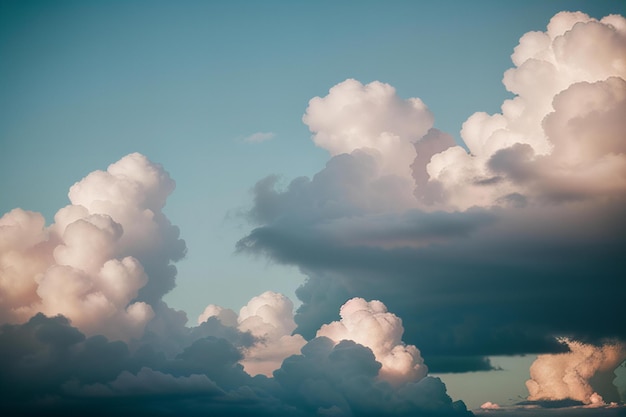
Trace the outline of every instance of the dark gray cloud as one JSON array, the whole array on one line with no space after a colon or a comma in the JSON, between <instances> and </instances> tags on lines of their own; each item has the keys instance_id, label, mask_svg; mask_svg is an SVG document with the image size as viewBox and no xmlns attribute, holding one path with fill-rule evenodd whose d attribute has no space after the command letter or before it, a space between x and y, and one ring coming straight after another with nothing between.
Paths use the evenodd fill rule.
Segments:
<instances>
[{"instance_id":1,"label":"dark gray cloud","mask_svg":"<svg viewBox=\"0 0 626 417\"><path fill-rule=\"evenodd\" d=\"M401 415L469 415L462 402L453 402L438 379L430 377L395 388L377 378L380 366L370 349L347 340L336 345L326 338L314 339L303 348L302 355L288 357L273 378L248 375L240 364L241 354L234 344L223 338L212 336L207 328L200 331L205 334L174 355L167 355L154 341L131 346L121 341L111 342L101 336L86 337L61 316L49 318L39 313L23 325L5 325L0 328L0 384L3 400L3 412L12 415L65 415L72 413L95 415L221 415L363 416L388 414ZM223 332L218 321L209 320L216 331Z\"/></svg>"},{"instance_id":2,"label":"dark gray cloud","mask_svg":"<svg viewBox=\"0 0 626 417\"><path fill-rule=\"evenodd\" d=\"M512 406L502 407L491 409L475 410L476 416L507 417L521 417L525 416L530 417L547 417L570 416L575 417L579 416L592 417L616 417L626 415L626 409L623 405L621 406L614 405L595 407L584 406L582 402L571 400L562 400L558 401L525 401Z\"/></svg>"},{"instance_id":3,"label":"dark gray cloud","mask_svg":"<svg viewBox=\"0 0 626 417\"><path fill-rule=\"evenodd\" d=\"M266 221L238 243L239 251L261 253L279 262L298 265L309 278L297 293L303 302L296 316L300 332L310 338L321 324L335 318L339 306L353 296L380 300L404 320L407 342L418 346L426 358L436 357L441 370L453 370L441 360L447 355L451 357L563 351L563 346L554 341L553 335L569 335L589 342L612 337L626 339L626 330L619 320L623 284L619 273L626 265L621 255L626 244L626 224L623 219L626 202L621 196L602 200L489 209L474 208L464 212L425 212L415 208L392 213L354 211L349 213L328 215L327 207L349 205L340 192L329 198L320 179L332 174L324 170L310 181L296 180L282 192L268 186L268 181L256 188L255 201L274 200L273 207L265 206L261 217L253 207L253 215ZM332 159L333 173L349 171L354 160L351 154ZM358 182L341 186L378 198ZM475 369L484 369L484 362L478 361Z\"/></svg>"},{"instance_id":4,"label":"dark gray cloud","mask_svg":"<svg viewBox=\"0 0 626 417\"><path fill-rule=\"evenodd\" d=\"M623 252L626 247L626 150L624 146L626 87L624 67L617 65L626 49L625 19L615 15L597 21L582 13L562 12L553 17L545 31L525 34L511 56L515 66L505 73L503 83L515 96L502 104L502 113L490 115L479 111L467 119L460 131L465 147L455 145L450 136L427 125L421 137L402 136L394 126L420 122L388 111L391 107L369 96L376 126L389 125L387 129L370 128L359 110L333 105L344 100L345 86L354 83L351 79L330 89L326 97L311 100L304 119L318 139L320 125L324 125L324 146L333 155L325 167L311 179L299 178L281 190L271 177L255 186L254 204L249 214L257 226L237 244L240 251L264 255L281 263L296 265L309 277L297 293L303 303L296 315L297 331L309 337L350 297L380 300L403 319L406 341L419 347L427 364L431 356L435 372L486 368L485 356L565 351L555 335L597 344L610 339L626 340L626 328L620 320L624 289L621 271L626 267ZM382 169L411 160L411 178L402 170ZM603 48L589 48L590 38ZM340 124L336 119L336 109L342 110ZM364 86L369 91L380 84Z\"/></svg>"}]
</instances>

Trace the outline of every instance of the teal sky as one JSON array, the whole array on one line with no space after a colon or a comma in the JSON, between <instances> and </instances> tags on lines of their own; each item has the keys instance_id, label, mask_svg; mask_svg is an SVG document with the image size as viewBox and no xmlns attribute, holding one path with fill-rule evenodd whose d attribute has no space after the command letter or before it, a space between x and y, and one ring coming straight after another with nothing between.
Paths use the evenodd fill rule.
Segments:
<instances>
[{"instance_id":1,"label":"teal sky","mask_svg":"<svg viewBox=\"0 0 626 417\"><path fill-rule=\"evenodd\" d=\"M620 1L338 1L179 1L4 1L0 3L0 215L16 207L43 213L50 224L56 211L67 204L68 188L93 170L104 168L130 152L140 152L164 166L178 185L164 210L173 224L178 225L189 250L186 259L178 263L177 288L165 298L172 307L187 311L191 324L209 302L236 309L264 290L276 290L295 300L294 291L305 279L296 269L234 253L235 243L252 228L241 214L251 203L250 187L267 175L280 174L286 182L298 176L316 174L328 159L326 152L315 147L301 118L311 97L325 95L332 86L350 77L365 83L379 80L393 85L401 97L420 97L433 112L436 126L457 138L463 121L475 111L497 112L508 95L501 82L503 72L512 65L509 58L520 36L531 30L543 30L551 17L560 10L580 10L598 18L611 13L625 13L626 5ZM248 143L243 139L259 132L275 135L262 143ZM470 393L455 393L474 407ZM488 400L506 402L506 398L484 398Z\"/></svg>"}]
</instances>

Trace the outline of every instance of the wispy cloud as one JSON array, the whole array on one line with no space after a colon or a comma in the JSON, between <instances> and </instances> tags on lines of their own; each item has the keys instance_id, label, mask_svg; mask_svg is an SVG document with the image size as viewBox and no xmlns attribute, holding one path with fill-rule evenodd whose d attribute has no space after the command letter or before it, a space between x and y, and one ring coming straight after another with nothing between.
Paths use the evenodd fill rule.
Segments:
<instances>
[{"instance_id":1,"label":"wispy cloud","mask_svg":"<svg viewBox=\"0 0 626 417\"><path fill-rule=\"evenodd\" d=\"M273 132L256 132L244 138L243 141L247 143L258 143L265 142L274 138L277 135Z\"/></svg>"}]
</instances>

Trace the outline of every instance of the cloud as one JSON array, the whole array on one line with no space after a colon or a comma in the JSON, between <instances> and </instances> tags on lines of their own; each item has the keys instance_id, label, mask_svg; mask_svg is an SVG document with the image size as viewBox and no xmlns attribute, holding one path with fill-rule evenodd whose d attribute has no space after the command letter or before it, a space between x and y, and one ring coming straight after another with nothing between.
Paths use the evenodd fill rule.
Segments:
<instances>
[{"instance_id":1,"label":"cloud","mask_svg":"<svg viewBox=\"0 0 626 417\"><path fill-rule=\"evenodd\" d=\"M244 366L244 370L252 375L264 374L270 377L274 370L278 369L285 358L292 355L300 353L300 349L306 342L301 335L291 335L296 326L293 317L293 303L284 295L268 291L260 295L252 298L247 305L241 308L238 319L238 329L243 332L249 332L258 342L246 348L243 353L244 357L240 363Z\"/></svg>"},{"instance_id":2,"label":"cloud","mask_svg":"<svg viewBox=\"0 0 626 417\"><path fill-rule=\"evenodd\" d=\"M0 299L0 317L3 322L22 322L37 312L53 315L63 314L88 335L102 334L115 339L127 340L133 337L141 337L145 326L154 317L156 304L164 294L174 286L175 269L170 262L178 260L185 254L185 243L178 238L178 228L172 226L161 210L168 195L174 190L174 183L162 167L149 161L145 156L134 153L109 166L108 171L95 171L70 188L69 196L71 204L57 211L54 223L47 228L41 214L16 209L2 216L0 223L3 232L0 260L3 271L0 287L5 296Z\"/></svg>"},{"instance_id":3,"label":"cloud","mask_svg":"<svg viewBox=\"0 0 626 417\"><path fill-rule=\"evenodd\" d=\"M622 343L608 343L598 346L578 342L562 338L562 342L568 346L569 352L550 355L539 355L536 361L531 365L530 372L531 379L526 382L529 393L528 400L554 400L573 399L589 405L605 405L605 401L619 401L620 397L613 383L615 376L614 371L626 358L626 345Z\"/></svg>"},{"instance_id":4,"label":"cloud","mask_svg":"<svg viewBox=\"0 0 626 417\"><path fill-rule=\"evenodd\" d=\"M275 133L271 132L257 132L255 133L250 135L244 138L243 141L249 143L259 143L267 141L273 139L276 135Z\"/></svg>"},{"instance_id":5,"label":"cloud","mask_svg":"<svg viewBox=\"0 0 626 417\"><path fill-rule=\"evenodd\" d=\"M82 386L76 386L73 379L62 386L65 392L80 396L104 396L151 396L166 395L170 396L197 395L209 396L223 393L206 375L193 374L187 377L177 377L144 367L135 375L127 371L122 371L116 379L106 384L94 384Z\"/></svg>"},{"instance_id":6,"label":"cloud","mask_svg":"<svg viewBox=\"0 0 626 417\"><path fill-rule=\"evenodd\" d=\"M0 329L0 385L6 387L6 410L11 414L80 414L95 408L97 414L179 415L233 414L240 415L368 415L372 413L468 415L462 402L452 402L440 380L426 376L426 369L416 348L403 344L401 319L387 311L383 303L352 299L342 309L343 323L353 323L345 334L334 332L333 336L360 341L316 338L308 343L296 330L292 301L282 295L269 291L251 299L238 313L210 304L201 315L198 327L187 327L185 314L170 308L160 299L176 275L170 264L184 255L184 243L161 211L174 184L163 168L139 154L132 154L111 165L107 171L95 171L69 189L71 205L59 210L52 225L46 227L42 215L16 209L1 217L3 271L2 282L11 296L2 299L3 324ZM363 323L355 318L361 304L374 321L391 325L364 338ZM333 323L321 334L341 324Z\"/></svg>"},{"instance_id":7,"label":"cloud","mask_svg":"<svg viewBox=\"0 0 626 417\"><path fill-rule=\"evenodd\" d=\"M418 98L402 99L397 96L394 87L377 81L364 85L353 79L349 79L329 89L329 94L325 97L316 97L310 100L309 105L303 118L304 122L314 134L313 139L316 145L325 149L333 156L354 151L359 149L373 156L379 161L381 173L410 176L409 166L416 154L412 143L426 134L433 124L433 116L423 102Z\"/></svg>"},{"instance_id":8,"label":"cloud","mask_svg":"<svg viewBox=\"0 0 626 417\"><path fill-rule=\"evenodd\" d=\"M297 294L304 303L295 317L300 331L310 338L321 324L334 319L329 312L351 297L379 298L405 319L406 336L409 343L419 344L424 355L451 356L540 352L563 349L551 338L554 333L571 332L590 337L617 335L620 329L611 317L619 313L619 297L608 289L616 284L622 241L620 213L623 201L600 204L540 207L524 207L501 210L476 209L461 213L408 211L401 214L356 214L318 220L321 214L289 209L281 219L256 229L240 243L240 250L261 252L280 262L298 265L310 278ZM551 303L541 312L532 307L538 302L537 297L549 297ZM579 303L598 306L587 310L572 308ZM279 197L286 202L296 198L287 192ZM595 286L584 285L589 276L594 276ZM304 203L310 208L316 205Z\"/></svg>"},{"instance_id":9,"label":"cloud","mask_svg":"<svg viewBox=\"0 0 626 417\"><path fill-rule=\"evenodd\" d=\"M487 401L480 406L481 409L486 410L493 410L500 409L500 407L497 403L493 403L489 401Z\"/></svg>"},{"instance_id":10,"label":"cloud","mask_svg":"<svg viewBox=\"0 0 626 417\"><path fill-rule=\"evenodd\" d=\"M426 376L396 388L377 377L382 366L368 347L346 340L336 343L324 337L314 339L302 347L302 352L288 357L274 373L274 378L248 375L240 363L245 352L223 337L214 336L225 330L217 319L211 318L200 326L204 334L190 341L175 354L166 354L167 347L154 340L134 341L132 346L120 341L111 342L102 336L86 337L62 316L50 318L39 313L24 324L0 326L0 383L4 387L5 411L13 415L82 413L90 410L97 415L110 415L114 413L145 415L207 415L284 415L307 416L323 415L354 416L378 414L411 415L469 415L462 402L453 402L439 379ZM251 314L240 323L262 316L276 328L292 322L276 313L286 300L275 293L266 293L254 298L245 308Z\"/></svg>"},{"instance_id":11,"label":"cloud","mask_svg":"<svg viewBox=\"0 0 626 417\"><path fill-rule=\"evenodd\" d=\"M515 96L502 104L502 114L475 113L464 123L461 135L468 149L455 145L449 134L434 129L430 111L419 101L401 99L392 87L382 83L363 84L351 79L332 87L326 97L312 99L303 119L313 133L313 141L332 154L325 167L311 178L297 178L282 189L271 176L256 184L250 217L257 226L238 243L238 251L264 255L278 262L298 266L309 278L296 293L303 303L296 313L297 332L311 339L322 324L338 319L334 312L350 297L380 300L403 319L404 341L417 346L433 371L487 367L486 355L562 352L567 349L553 338L563 334L580 341L597 342L611 337L626 341L626 333L615 318L621 315L619 272L624 268L622 253L626 242L626 224L622 218L626 205L626 151L624 147L626 76L623 60L626 46L626 20L618 15L595 20L582 13L559 13L552 18L546 31L524 34L512 57L515 66L504 74L504 84Z\"/></svg>"},{"instance_id":12,"label":"cloud","mask_svg":"<svg viewBox=\"0 0 626 417\"><path fill-rule=\"evenodd\" d=\"M560 401L548 402L550 401L538 402L527 401L516 405L510 406L501 406L498 408L486 408L473 411L476 416L490 416L494 417L501 416L515 417L532 415L534 417L556 417L565 415L569 416L600 417L613 417L622 416L625 410L624 406L610 405L590 408L575 401Z\"/></svg>"},{"instance_id":13,"label":"cloud","mask_svg":"<svg viewBox=\"0 0 626 417\"><path fill-rule=\"evenodd\" d=\"M198 319L199 324L212 318L217 319L224 325L251 336L252 342L241 348L242 357L239 362L247 373L253 376L261 374L271 377L273 372L280 367L282 362L285 358L295 354L299 354L301 348L306 342L301 335L291 335L296 326L293 317L293 303L284 295L270 291L266 291L262 294L252 298L238 313L212 304L207 306Z\"/></svg>"},{"instance_id":14,"label":"cloud","mask_svg":"<svg viewBox=\"0 0 626 417\"><path fill-rule=\"evenodd\" d=\"M23 325L3 325L0 331L0 348L2 352L2 370L0 380L4 388L5 410L11 415L85 413L89 410L97 415L134 412L139 415L174 415L182 410L191 416L209 412L217 412L221 409L244 412L247 406L245 402L239 407L236 391L252 386L251 379L236 362L241 357L236 348L225 339L208 336L196 340L172 357L165 355L155 343L137 345L132 349L124 342L110 342L101 336L86 337L62 317L48 318L39 313ZM270 414L258 398L260 414ZM254 402L254 396L250 391L249 400Z\"/></svg>"},{"instance_id":15,"label":"cloud","mask_svg":"<svg viewBox=\"0 0 626 417\"><path fill-rule=\"evenodd\" d=\"M520 195L534 199L583 199L612 194L623 194L626 189L623 177L625 166L623 131L625 126L623 117L626 93L626 70L621 59L626 53L626 27L623 17L615 15L605 17L599 21L581 13L560 12L551 19L546 32L529 32L522 37L512 56L515 66L504 73L503 84L515 97L502 103L502 113L491 115L482 112L474 113L463 125L461 135L470 153L459 146L453 146L432 156L426 166L430 187L437 187L441 194L438 203L432 202L433 208L462 210L475 205L486 206L506 204L509 195Z\"/></svg>"},{"instance_id":16,"label":"cloud","mask_svg":"<svg viewBox=\"0 0 626 417\"><path fill-rule=\"evenodd\" d=\"M405 345L401 340L404 329L400 318L389 312L384 304L376 300L368 302L361 298L353 298L345 303L340 310L341 320L323 325L317 332L317 337L327 337L337 343L343 340L352 340L371 349L376 359L382 366L379 372L381 378L393 384L399 384L410 381L418 381L427 375L428 369L420 355L419 349L412 345Z\"/></svg>"},{"instance_id":17,"label":"cloud","mask_svg":"<svg viewBox=\"0 0 626 417\"><path fill-rule=\"evenodd\" d=\"M216 305L210 304L205 309L198 318L197 322L200 324L207 321L209 318L214 317L226 326L236 327L237 323L237 314L233 310L221 307Z\"/></svg>"},{"instance_id":18,"label":"cloud","mask_svg":"<svg viewBox=\"0 0 626 417\"><path fill-rule=\"evenodd\" d=\"M418 381L406 384L395 391L389 384L376 380L381 365L377 362L371 350L352 341L345 340L336 344L323 336L311 341L302 348L302 355L287 358L280 369L275 372L275 379L284 387L289 387L294 402L299 404L299 408L321 415L452 415L471 415L461 402L453 402L445 392L445 386L438 378L426 377Z\"/></svg>"}]
</instances>

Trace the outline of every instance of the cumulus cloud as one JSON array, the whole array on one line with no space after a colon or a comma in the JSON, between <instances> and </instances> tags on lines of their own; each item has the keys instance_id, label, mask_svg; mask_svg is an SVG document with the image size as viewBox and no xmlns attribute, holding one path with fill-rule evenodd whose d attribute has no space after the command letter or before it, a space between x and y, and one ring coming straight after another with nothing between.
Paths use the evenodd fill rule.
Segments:
<instances>
[{"instance_id":1,"label":"cumulus cloud","mask_svg":"<svg viewBox=\"0 0 626 417\"><path fill-rule=\"evenodd\" d=\"M271 377L273 371L279 368L283 360L289 356L300 353L300 349L306 342L301 335L291 335L296 326L293 317L293 303L285 296L271 291L267 291L260 295L252 298L246 306L242 307L239 313L237 328L241 331L250 333L256 338L257 342L243 351L244 357L241 363L244 367L245 371L252 375L263 374Z\"/></svg>"},{"instance_id":2,"label":"cumulus cloud","mask_svg":"<svg viewBox=\"0 0 626 417\"><path fill-rule=\"evenodd\" d=\"M280 369L274 373L276 381L284 387L289 387L294 402L299 403L301 408L318 415L471 415L462 402L453 402L447 394L443 383L438 378L426 377L418 381L405 384L395 390L387 383L376 379L381 365L377 362L371 350L350 340L345 340L336 344L327 338L321 337L312 340L302 348L302 355L287 357Z\"/></svg>"},{"instance_id":3,"label":"cumulus cloud","mask_svg":"<svg viewBox=\"0 0 626 417\"><path fill-rule=\"evenodd\" d=\"M200 315L197 320L198 324L200 324L207 321L209 318L214 317L226 326L236 327L237 323L237 313L230 309L221 307L213 304L209 304Z\"/></svg>"},{"instance_id":4,"label":"cumulus cloud","mask_svg":"<svg viewBox=\"0 0 626 417\"><path fill-rule=\"evenodd\" d=\"M300 335L290 335L296 326L293 320L293 306L290 300L278 293L266 292L252 299L241 309L238 321L240 330L250 332L261 341L242 351L243 357L240 361L247 373L273 375L279 383L298 393L296 397L306 409L310 407L318 413L329 413L339 415L359 414L363 412L388 412L403 407L439 413L464 413L464 404L453 403L446 393L444 385L437 379L428 377L427 381L421 384L428 371L416 347L405 345L401 340L403 330L401 320L393 314L379 301L368 302L362 299L348 300L340 309L341 320L322 326L313 340L307 343ZM376 398L364 399L361 394L365 387L356 387L365 382L370 388L365 389L376 394ZM380 403L383 393L392 399L392 404ZM388 382L392 385L382 384L378 381ZM396 390L390 387L403 385Z\"/></svg>"},{"instance_id":5,"label":"cumulus cloud","mask_svg":"<svg viewBox=\"0 0 626 417\"><path fill-rule=\"evenodd\" d=\"M82 331L90 335L103 334L111 338L125 340L142 335L144 327L154 315L153 306L174 284L175 269L169 263L184 256L185 244L178 237L178 229L171 225L161 210L168 195L174 190L174 183L162 167L151 162L144 155L132 154L109 166L108 171L95 171L71 187L69 194L71 204L58 211L53 224L47 227L41 214L16 209L4 215L0 220L2 235L0 251L1 278L0 321L5 322L22 322L37 312L53 315L62 314L70 319Z\"/></svg>"},{"instance_id":6,"label":"cumulus cloud","mask_svg":"<svg viewBox=\"0 0 626 417\"><path fill-rule=\"evenodd\" d=\"M235 328L240 332L253 336L254 342L242 348L242 358L240 362L248 374L272 376L273 371L279 368L283 360L287 357L299 353L306 340L299 334L292 334L296 327L293 316L293 302L284 295L270 291L266 292L254 297L244 306L240 310L238 316L234 311L214 305L208 305L198 319L199 324L213 317L225 325Z\"/></svg>"},{"instance_id":7,"label":"cumulus cloud","mask_svg":"<svg viewBox=\"0 0 626 417\"><path fill-rule=\"evenodd\" d=\"M433 124L433 117L427 107L419 98L401 99L391 85L376 81L365 85L354 79L349 79L329 89L329 94L325 97L316 97L311 99L303 119L313 133L313 140L317 146L324 148L333 156L345 153L350 153L358 149L374 156L380 164L381 174L391 174L410 177L409 166L415 156L414 142L426 134Z\"/></svg>"},{"instance_id":8,"label":"cumulus cloud","mask_svg":"<svg viewBox=\"0 0 626 417\"><path fill-rule=\"evenodd\" d=\"M380 300L404 320L405 342L418 345L427 363L432 356L435 369L486 369L485 355L560 352L568 350L553 339L556 334L594 342L607 338L626 340L624 329L614 318L620 316L619 273L626 233L623 213L626 208L626 154L624 144L626 19L611 15L598 21L582 13L559 13L552 18L545 32L525 33L512 55L514 67L504 74L504 85L515 96L503 103L501 114L474 113L464 124L460 133L468 149L455 145L450 135L433 128L432 117L422 102L400 99L392 87L381 83L363 84L351 79L332 87L327 96L311 100L303 119L313 133L313 141L332 155L325 167L311 178L298 178L282 189L271 176L259 182L254 189L254 204L249 214L258 225L238 243L238 251L260 253L279 262L298 266L309 277L297 293L303 303L296 314L297 331L310 339L346 300L355 297Z\"/></svg>"},{"instance_id":9,"label":"cumulus cloud","mask_svg":"<svg viewBox=\"0 0 626 417\"><path fill-rule=\"evenodd\" d=\"M322 415L353 416L378 414L411 415L470 415L462 402L455 402L447 395L444 384L437 378L425 377L417 381L409 381L397 389L377 377L381 365L368 347L346 340L336 343L325 337L316 338L302 347L302 352L285 359L270 379L262 375L250 376L239 362L243 359L241 350L224 338L215 335L205 326L219 321L213 318L204 323L204 335L192 341L173 355L166 355L161 344L153 340L135 343L132 347L121 341L111 342L101 336L86 337L62 316L50 318L38 313L25 324L0 326L0 382L5 389L4 409L12 415L34 415L42 412L58 414L94 412L97 416L132 412L138 415L204 415L208 414L233 415L280 415L311 416ZM262 316L279 327L289 321L277 315L277 310L261 312L267 306L274 307L284 304L284 299L275 294L264 294L255 298L245 307L250 315L240 322ZM212 328L219 333L221 324Z\"/></svg>"},{"instance_id":10,"label":"cumulus cloud","mask_svg":"<svg viewBox=\"0 0 626 417\"><path fill-rule=\"evenodd\" d=\"M402 335L404 331L401 319L388 311L384 304L376 300L369 302L361 298L353 298L345 303L340 310L341 320L323 325L317 333L317 337L327 337L336 342L343 340L352 340L371 349L377 361L383 364L378 375L393 384L399 384L410 381L418 381L427 375L428 369L420 355L419 349L412 345L407 345L402 342Z\"/></svg>"},{"instance_id":11,"label":"cumulus cloud","mask_svg":"<svg viewBox=\"0 0 626 417\"><path fill-rule=\"evenodd\" d=\"M558 354L539 355L536 361L531 365L530 372L531 379L526 382L529 393L528 400L554 400L573 399L591 405L606 405L605 401L619 401L619 395L613 383L615 376L614 370L626 359L626 345L618 342L596 346L566 339L561 340L568 346L569 352Z\"/></svg>"},{"instance_id":12,"label":"cumulus cloud","mask_svg":"<svg viewBox=\"0 0 626 417\"><path fill-rule=\"evenodd\" d=\"M481 409L486 410L493 410L500 409L500 406L496 403L492 403L494 402L487 401L480 406Z\"/></svg>"},{"instance_id":13,"label":"cumulus cloud","mask_svg":"<svg viewBox=\"0 0 626 417\"><path fill-rule=\"evenodd\" d=\"M504 73L503 84L515 97L502 103L502 113L491 115L481 112L475 113L463 125L461 135L470 152L457 145L432 155L426 166L430 187L437 187L441 194L439 202L431 201L433 207L444 209L465 209L474 205L485 206L508 204L511 194L534 199L577 199L624 193L626 165L623 135L626 90L626 68L622 59L626 52L626 25L623 17L615 15L605 17L599 21L581 13L562 12L552 18L545 32L529 32L523 36L511 57L515 66Z\"/></svg>"}]
</instances>

